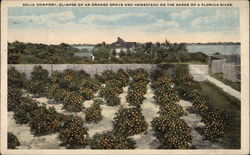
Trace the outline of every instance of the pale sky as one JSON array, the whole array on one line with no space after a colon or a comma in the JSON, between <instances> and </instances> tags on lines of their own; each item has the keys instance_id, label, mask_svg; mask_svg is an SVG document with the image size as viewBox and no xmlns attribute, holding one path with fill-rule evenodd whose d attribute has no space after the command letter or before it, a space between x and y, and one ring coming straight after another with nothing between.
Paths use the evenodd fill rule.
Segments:
<instances>
[{"instance_id":1,"label":"pale sky","mask_svg":"<svg viewBox=\"0 0 250 155\"><path fill-rule=\"evenodd\" d=\"M229 41L235 42L240 41L239 24L239 8L152 8L135 8L128 7L120 8L115 7L101 8L73 8L68 7L48 8L29 8L22 7L18 8L9 8L8 13L8 42L18 41L36 43L55 44L66 43L70 44L77 43L89 43L94 44L103 42L110 43L115 42L118 36L122 38L126 41L147 42L164 42L167 38L171 42L220 42Z\"/></svg>"}]
</instances>

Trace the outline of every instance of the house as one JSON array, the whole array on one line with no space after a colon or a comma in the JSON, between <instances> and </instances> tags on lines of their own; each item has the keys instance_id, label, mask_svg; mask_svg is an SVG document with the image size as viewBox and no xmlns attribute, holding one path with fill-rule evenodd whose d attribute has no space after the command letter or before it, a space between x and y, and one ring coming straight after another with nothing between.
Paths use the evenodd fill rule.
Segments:
<instances>
[{"instance_id":1,"label":"house","mask_svg":"<svg viewBox=\"0 0 250 155\"><path fill-rule=\"evenodd\" d=\"M121 52L121 51L126 52L129 50L132 52L136 52L135 51L136 42L126 42L122 39L119 37L118 37L116 42L112 43L111 45L111 49L115 50L116 54L116 57L120 57L119 56Z\"/></svg>"},{"instance_id":2,"label":"house","mask_svg":"<svg viewBox=\"0 0 250 155\"><path fill-rule=\"evenodd\" d=\"M76 53L75 52L74 57L80 57L81 58L86 57L92 60L96 59L95 58L92 52L88 52L86 53Z\"/></svg>"}]
</instances>

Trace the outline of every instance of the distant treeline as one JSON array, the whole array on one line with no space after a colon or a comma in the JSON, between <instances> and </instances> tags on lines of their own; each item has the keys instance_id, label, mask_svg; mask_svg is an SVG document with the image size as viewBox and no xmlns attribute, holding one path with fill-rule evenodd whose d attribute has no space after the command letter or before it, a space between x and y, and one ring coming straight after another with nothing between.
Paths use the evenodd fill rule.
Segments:
<instances>
[{"instance_id":1,"label":"distant treeline","mask_svg":"<svg viewBox=\"0 0 250 155\"><path fill-rule=\"evenodd\" d=\"M138 44L135 51L131 51L129 50L118 53L113 49L109 46L104 44L100 46L95 46L92 51L88 51L83 49L78 49L68 44L62 43L58 45L50 45L42 44L26 43L18 42L8 43L8 63L11 64L98 64L119 63L123 64L128 63L147 63L154 64L158 63L181 62L179 63L193 61L207 62L207 55L201 52L197 53L188 53L185 43L171 43L166 40L164 43L154 43L150 42L143 44ZM87 52L94 56L94 60L87 56L85 57L81 57L75 56L75 53L83 53Z\"/></svg>"},{"instance_id":2,"label":"distant treeline","mask_svg":"<svg viewBox=\"0 0 250 155\"><path fill-rule=\"evenodd\" d=\"M211 42L207 43L186 43L186 45L239 45L242 43L238 42Z\"/></svg>"}]
</instances>

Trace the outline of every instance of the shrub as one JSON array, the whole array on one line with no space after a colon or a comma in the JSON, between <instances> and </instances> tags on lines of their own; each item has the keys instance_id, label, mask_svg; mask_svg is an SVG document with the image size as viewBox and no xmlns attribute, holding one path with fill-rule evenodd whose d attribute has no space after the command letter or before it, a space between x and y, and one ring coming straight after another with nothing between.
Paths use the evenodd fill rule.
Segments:
<instances>
[{"instance_id":1,"label":"shrub","mask_svg":"<svg viewBox=\"0 0 250 155\"><path fill-rule=\"evenodd\" d=\"M133 106L137 106L137 107L141 105L142 104L144 99L145 99L144 94L144 93L138 90L130 90L128 93L127 97L126 95L126 100L129 104Z\"/></svg>"},{"instance_id":2,"label":"shrub","mask_svg":"<svg viewBox=\"0 0 250 155\"><path fill-rule=\"evenodd\" d=\"M71 148L77 148L79 147L84 148L88 143L88 135L87 128L83 126L83 120L80 118L75 116L69 115L70 116L65 116L64 119L62 127L59 133L59 138L62 142L65 145L70 147Z\"/></svg>"},{"instance_id":3,"label":"shrub","mask_svg":"<svg viewBox=\"0 0 250 155\"><path fill-rule=\"evenodd\" d=\"M107 80L106 83L106 87L112 87L110 88L114 87L121 88L123 87L123 85L122 81L115 79L109 79L111 80Z\"/></svg>"},{"instance_id":4,"label":"shrub","mask_svg":"<svg viewBox=\"0 0 250 155\"><path fill-rule=\"evenodd\" d=\"M33 113L33 117L30 119L29 124L31 131L33 134L38 136L50 134L58 132L60 129L62 119L62 115L57 113L54 108L52 108L46 109L46 106L42 106L31 112Z\"/></svg>"},{"instance_id":5,"label":"shrub","mask_svg":"<svg viewBox=\"0 0 250 155\"><path fill-rule=\"evenodd\" d=\"M10 87L8 87L8 100L7 98L8 102L8 111L12 111L16 109L15 108L19 106L21 102L22 98L22 93L19 89Z\"/></svg>"},{"instance_id":6,"label":"shrub","mask_svg":"<svg viewBox=\"0 0 250 155\"><path fill-rule=\"evenodd\" d=\"M18 139L13 133L10 132L9 131L7 136L8 142L7 144L8 146L7 145L8 149L15 149L18 145L19 147L20 143Z\"/></svg>"},{"instance_id":7,"label":"shrub","mask_svg":"<svg viewBox=\"0 0 250 155\"><path fill-rule=\"evenodd\" d=\"M87 108L85 111L85 116L86 116L85 118L86 122L94 122L96 123L100 121L100 119L101 121L103 117L101 113L102 110L99 104L94 103L90 106L92 107Z\"/></svg>"},{"instance_id":8,"label":"shrub","mask_svg":"<svg viewBox=\"0 0 250 155\"><path fill-rule=\"evenodd\" d=\"M117 77L119 81L121 81L123 87L127 86L128 85L130 80L128 75L126 74L124 70L120 69L119 69L117 73Z\"/></svg>"},{"instance_id":9,"label":"shrub","mask_svg":"<svg viewBox=\"0 0 250 155\"><path fill-rule=\"evenodd\" d=\"M93 138L91 138L90 142L89 146L90 144L91 149L134 149L136 144L134 140L130 138L123 136L115 134L113 131L110 131L99 134L100 133L98 133L93 136Z\"/></svg>"},{"instance_id":10,"label":"shrub","mask_svg":"<svg viewBox=\"0 0 250 155\"><path fill-rule=\"evenodd\" d=\"M180 105L178 105L174 103L167 103L169 104L165 104L165 105L160 107L160 111L158 113L163 116L166 117L172 117L179 118L185 115L187 115L187 114Z\"/></svg>"},{"instance_id":11,"label":"shrub","mask_svg":"<svg viewBox=\"0 0 250 155\"><path fill-rule=\"evenodd\" d=\"M21 102L21 104L17 107L19 108L15 108L14 112L14 116L13 117L16 121L17 124L27 124L31 119L34 115L33 111L37 109L38 109L38 102L37 102L33 100L28 98L24 98Z\"/></svg>"},{"instance_id":12,"label":"shrub","mask_svg":"<svg viewBox=\"0 0 250 155\"><path fill-rule=\"evenodd\" d=\"M60 84L55 83L51 83L53 84L48 85L46 91L46 95L49 99L53 99L57 101L59 101L63 100L63 94L66 94L65 90L66 92L66 90L60 88L59 85Z\"/></svg>"},{"instance_id":13,"label":"shrub","mask_svg":"<svg viewBox=\"0 0 250 155\"><path fill-rule=\"evenodd\" d=\"M71 148L82 147L84 148L88 143L88 137L87 128L83 127L77 127L73 126L70 128L64 129L60 131L59 138L63 143L63 144L67 145Z\"/></svg>"},{"instance_id":14,"label":"shrub","mask_svg":"<svg viewBox=\"0 0 250 155\"><path fill-rule=\"evenodd\" d=\"M111 79L115 79L116 77L116 73L111 70L107 70L103 72L102 72L101 76L96 75L96 77L101 83L105 83L107 81Z\"/></svg>"},{"instance_id":15,"label":"shrub","mask_svg":"<svg viewBox=\"0 0 250 155\"><path fill-rule=\"evenodd\" d=\"M107 87L103 87L100 89L99 96L102 97L117 96L123 92L123 90L124 89L115 87L111 87L105 86Z\"/></svg>"},{"instance_id":16,"label":"shrub","mask_svg":"<svg viewBox=\"0 0 250 155\"><path fill-rule=\"evenodd\" d=\"M94 97L94 93L92 89L86 88L80 88L79 92L78 90L79 95L81 95L82 96L84 100L89 100L93 98Z\"/></svg>"},{"instance_id":17,"label":"shrub","mask_svg":"<svg viewBox=\"0 0 250 155\"><path fill-rule=\"evenodd\" d=\"M209 124L206 124L204 131L204 134L205 138L213 142L218 140L218 139L223 137L225 133L224 130L225 132L225 125L223 125L223 123L219 121L215 121Z\"/></svg>"},{"instance_id":18,"label":"shrub","mask_svg":"<svg viewBox=\"0 0 250 155\"><path fill-rule=\"evenodd\" d=\"M191 129L183 120L171 117L165 117L161 116L153 119L151 123L153 128L154 134L161 143L163 148L170 149L188 149L191 145L192 140L191 133Z\"/></svg>"},{"instance_id":19,"label":"shrub","mask_svg":"<svg viewBox=\"0 0 250 155\"><path fill-rule=\"evenodd\" d=\"M129 85L129 90L134 90L139 91L144 94L146 94L147 90L147 83L143 82L131 82Z\"/></svg>"},{"instance_id":20,"label":"shrub","mask_svg":"<svg viewBox=\"0 0 250 155\"><path fill-rule=\"evenodd\" d=\"M193 102L194 108L195 111L202 116L202 122L206 123L205 124L205 127L202 133L203 133L207 140L215 141L224 136L224 132L226 128L230 125L229 116L223 110L219 109L214 109L211 105L209 101L207 96L203 95L201 92L201 88L198 82L194 81L192 77L189 73L188 67L186 66L178 66L177 65L175 74L173 76L173 80L177 86L176 87L176 88L178 92L183 98Z\"/></svg>"},{"instance_id":21,"label":"shrub","mask_svg":"<svg viewBox=\"0 0 250 155\"><path fill-rule=\"evenodd\" d=\"M66 95L63 99L63 109L64 109L70 112L79 112L84 108L83 104L84 100L82 96L78 95L76 92L72 92L68 91L66 94Z\"/></svg>"},{"instance_id":22,"label":"shrub","mask_svg":"<svg viewBox=\"0 0 250 155\"><path fill-rule=\"evenodd\" d=\"M84 126L84 122L82 118L78 116L68 115L63 115L61 127L60 131L61 130L62 130L66 128L71 128L73 126L77 127L81 127Z\"/></svg>"},{"instance_id":23,"label":"shrub","mask_svg":"<svg viewBox=\"0 0 250 155\"><path fill-rule=\"evenodd\" d=\"M113 123L113 127L114 131L121 134L122 135L129 136L141 133L147 130L148 125L144 117L139 108L125 108L121 107L115 115Z\"/></svg>"},{"instance_id":24,"label":"shrub","mask_svg":"<svg viewBox=\"0 0 250 155\"><path fill-rule=\"evenodd\" d=\"M167 75L166 71L164 69L160 68L155 68L154 70L150 72L150 79L153 81L155 81L159 78Z\"/></svg>"},{"instance_id":25,"label":"shrub","mask_svg":"<svg viewBox=\"0 0 250 155\"><path fill-rule=\"evenodd\" d=\"M120 105L121 102L119 97L115 95L113 96L110 95L110 96L105 97L106 104L109 106L115 106Z\"/></svg>"},{"instance_id":26,"label":"shrub","mask_svg":"<svg viewBox=\"0 0 250 155\"><path fill-rule=\"evenodd\" d=\"M28 81L27 83L27 87L26 87L29 92L35 94L42 95L46 95L46 91L49 84L49 83L42 81L36 80L34 81Z\"/></svg>"},{"instance_id":27,"label":"shrub","mask_svg":"<svg viewBox=\"0 0 250 155\"><path fill-rule=\"evenodd\" d=\"M91 90L95 92L98 91L100 88L100 83L98 83L98 82L91 79L85 80L86 79L82 80L84 79L80 80L79 84L79 88L83 87L86 88L93 89Z\"/></svg>"},{"instance_id":28,"label":"shrub","mask_svg":"<svg viewBox=\"0 0 250 155\"><path fill-rule=\"evenodd\" d=\"M27 80L26 81L26 77L25 73L21 73L17 71L14 67L12 67L8 69L8 87L19 88L24 88Z\"/></svg>"},{"instance_id":29,"label":"shrub","mask_svg":"<svg viewBox=\"0 0 250 155\"><path fill-rule=\"evenodd\" d=\"M33 70L33 72L31 72L31 80L34 81L48 81L48 77L49 73L46 69L44 69L40 66L35 66Z\"/></svg>"},{"instance_id":30,"label":"shrub","mask_svg":"<svg viewBox=\"0 0 250 155\"><path fill-rule=\"evenodd\" d=\"M61 81L63 77L63 76L62 72L56 71L52 71L50 78L50 81L53 83L59 84Z\"/></svg>"},{"instance_id":31,"label":"shrub","mask_svg":"<svg viewBox=\"0 0 250 155\"><path fill-rule=\"evenodd\" d=\"M134 75L139 74L143 75L145 77L149 76L148 75L147 71L146 70L142 68L137 68L139 69L132 70L128 70L128 72L129 76L133 77Z\"/></svg>"}]
</instances>

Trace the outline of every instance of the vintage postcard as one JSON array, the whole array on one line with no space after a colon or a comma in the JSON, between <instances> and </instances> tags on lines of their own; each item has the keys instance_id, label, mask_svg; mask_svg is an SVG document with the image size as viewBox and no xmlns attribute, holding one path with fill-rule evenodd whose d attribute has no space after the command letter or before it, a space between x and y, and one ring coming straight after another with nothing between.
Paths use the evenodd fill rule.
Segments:
<instances>
[{"instance_id":1,"label":"vintage postcard","mask_svg":"<svg viewBox=\"0 0 250 155\"><path fill-rule=\"evenodd\" d=\"M35 0L11 1L1 1L1 154L249 154L249 2L244 0L238 1L181 1L163 0L147 1L128 0L116 1L112 0L102 1L39 1Z\"/></svg>"}]
</instances>

